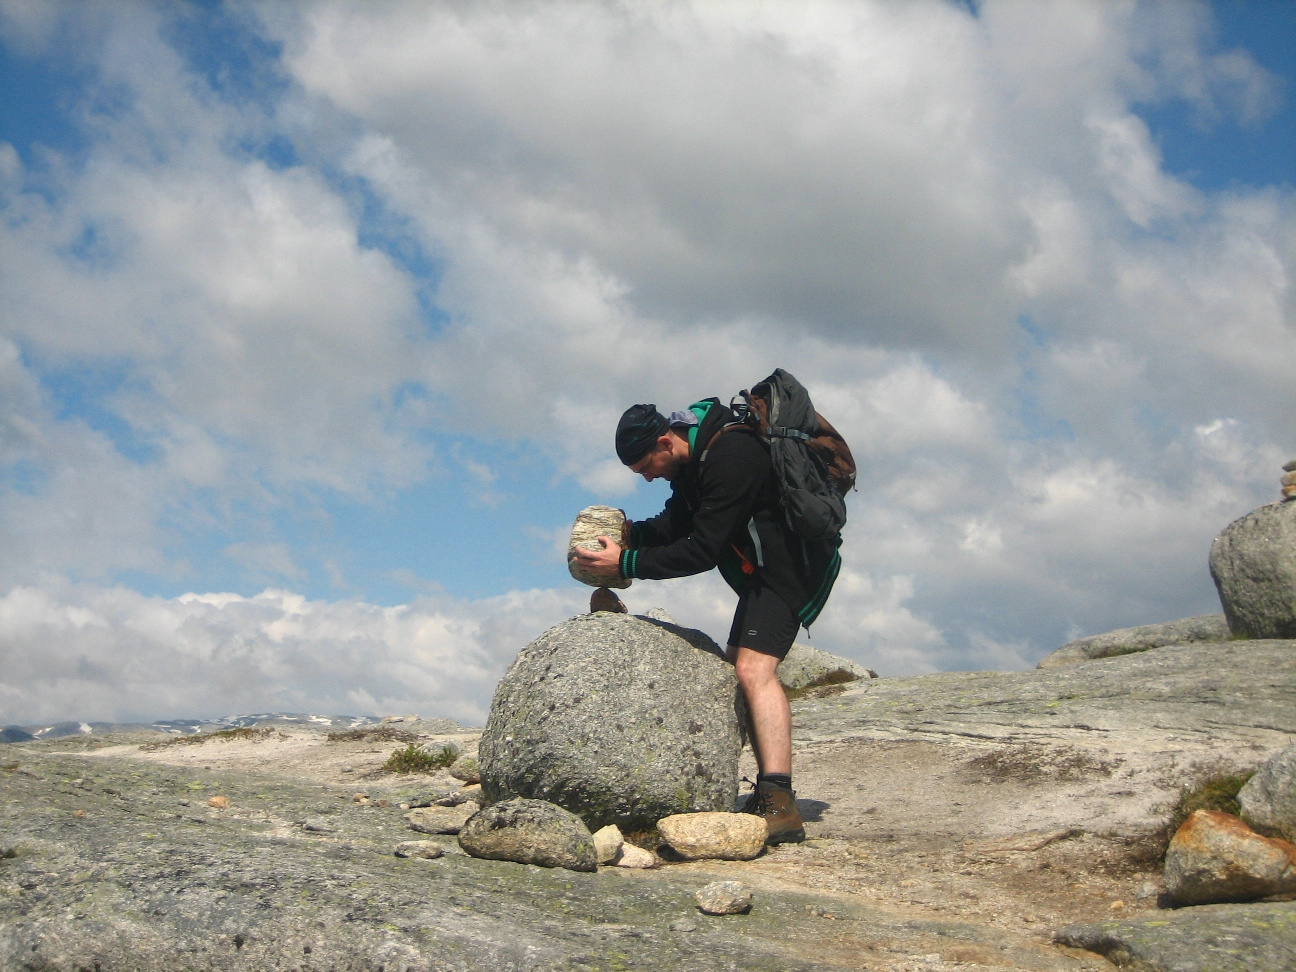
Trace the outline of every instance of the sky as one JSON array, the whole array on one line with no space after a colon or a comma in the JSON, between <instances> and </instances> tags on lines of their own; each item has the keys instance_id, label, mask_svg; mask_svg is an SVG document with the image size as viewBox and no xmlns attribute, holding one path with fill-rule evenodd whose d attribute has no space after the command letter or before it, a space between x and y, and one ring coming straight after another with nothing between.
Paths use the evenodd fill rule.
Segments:
<instances>
[{"instance_id":1,"label":"sky","mask_svg":"<svg viewBox=\"0 0 1296 972\"><path fill-rule=\"evenodd\" d=\"M788 2L82 3L0 1L0 723L211 717L261 711L443 716L481 725L497 680L525 643L586 607L589 591L566 574L565 539L580 508L606 502L639 519L659 511L669 487L639 482L615 461L612 433L621 410L638 401L671 410L712 394L726 400L780 366L796 375L851 444L860 465L834 597L804 640L891 676L948 670L1021 670L1074 637L1220 610L1206 564L1210 541L1229 522L1278 497L1281 468L1296 452L1296 3L1058 0ZM723 638L735 600L715 575L633 584L624 599Z\"/></svg>"}]
</instances>

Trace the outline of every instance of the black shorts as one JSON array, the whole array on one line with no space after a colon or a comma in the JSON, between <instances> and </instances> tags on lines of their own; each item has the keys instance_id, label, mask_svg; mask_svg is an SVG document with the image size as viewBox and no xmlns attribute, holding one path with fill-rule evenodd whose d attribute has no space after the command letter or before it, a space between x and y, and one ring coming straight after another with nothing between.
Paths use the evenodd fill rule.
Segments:
<instances>
[{"instance_id":1,"label":"black shorts","mask_svg":"<svg viewBox=\"0 0 1296 972\"><path fill-rule=\"evenodd\" d=\"M800 628L800 623L793 612L781 598L764 586L757 584L740 598L729 635L728 645L745 647L757 652L783 659L790 649Z\"/></svg>"}]
</instances>

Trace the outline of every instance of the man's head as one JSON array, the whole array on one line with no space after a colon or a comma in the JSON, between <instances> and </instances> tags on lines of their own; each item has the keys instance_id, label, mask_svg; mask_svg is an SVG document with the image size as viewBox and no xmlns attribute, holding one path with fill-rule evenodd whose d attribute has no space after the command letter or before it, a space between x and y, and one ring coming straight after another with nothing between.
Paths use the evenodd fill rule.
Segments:
<instances>
[{"instance_id":1,"label":"man's head","mask_svg":"<svg viewBox=\"0 0 1296 972\"><path fill-rule=\"evenodd\" d=\"M672 481L688 460L689 454L687 439L675 433L670 426L670 421L653 406L640 404L627 409L619 422L616 434L616 451L622 462L650 482L657 478Z\"/></svg>"}]
</instances>

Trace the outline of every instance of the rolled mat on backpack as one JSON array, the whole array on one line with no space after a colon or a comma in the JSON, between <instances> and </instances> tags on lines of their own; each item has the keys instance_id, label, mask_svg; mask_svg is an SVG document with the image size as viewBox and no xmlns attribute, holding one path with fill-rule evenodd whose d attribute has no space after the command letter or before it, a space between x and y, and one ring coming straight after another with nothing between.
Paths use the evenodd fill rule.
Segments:
<instances>
[{"instance_id":1,"label":"rolled mat on backpack","mask_svg":"<svg viewBox=\"0 0 1296 972\"><path fill-rule=\"evenodd\" d=\"M574 579L593 587L603 587L625 589L631 586L631 579L616 576L596 575L582 569L576 558L576 549L583 548L593 550L602 549L597 537L607 536L619 542L623 547L627 544L629 535L629 524L623 511L612 507L595 505L586 508L579 513L572 528L567 557L569 572Z\"/></svg>"}]
</instances>

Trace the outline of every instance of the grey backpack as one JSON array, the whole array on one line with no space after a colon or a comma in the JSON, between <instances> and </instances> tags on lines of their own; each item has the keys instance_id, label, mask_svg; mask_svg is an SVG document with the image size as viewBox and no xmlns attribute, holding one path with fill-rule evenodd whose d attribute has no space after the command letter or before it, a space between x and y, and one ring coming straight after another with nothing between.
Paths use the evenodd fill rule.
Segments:
<instances>
[{"instance_id":1,"label":"grey backpack","mask_svg":"<svg viewBox=\"0 0 1296 972\"><path fill-rule=\"evenodd\" d=\"M730 404L736 419L716 433L716 437L734 428L752 428L768 443L786 522L794 534L805 541L837 540L847 519L844 495L854 487L857 471L849 446L831 424L816 412L806 389L789 373L778 368L767 379L740 393L744 404Z\"/></svg>"}]
</instances>

